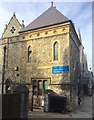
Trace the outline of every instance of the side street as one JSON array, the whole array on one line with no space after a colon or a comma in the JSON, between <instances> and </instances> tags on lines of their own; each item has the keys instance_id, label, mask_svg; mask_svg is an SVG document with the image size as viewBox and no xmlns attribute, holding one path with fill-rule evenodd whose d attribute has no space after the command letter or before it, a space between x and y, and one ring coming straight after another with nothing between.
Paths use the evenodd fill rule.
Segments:
<instances>
[{"instance_id":1,"label":"side street","mask_svg":"<svg viewBox=\"0 0 94 120\"><path fill-rule=\"evenodd\" d=\"M85 96L83 97L81 105L75 110L74 111L63 114L64 113L49 113L38 111L34 111L36 112L32 111L34 112L29 111L28 116L28 118L42 118L42 119L43 120L43 118L83 118L87 119L88 118L90 120L92 120L93 116L93 112L92 114L93 110L93 106L92 102L93 104L94 95L93 93L93 96L89 97L91 96Z\"/></svg>"}]
</instances>

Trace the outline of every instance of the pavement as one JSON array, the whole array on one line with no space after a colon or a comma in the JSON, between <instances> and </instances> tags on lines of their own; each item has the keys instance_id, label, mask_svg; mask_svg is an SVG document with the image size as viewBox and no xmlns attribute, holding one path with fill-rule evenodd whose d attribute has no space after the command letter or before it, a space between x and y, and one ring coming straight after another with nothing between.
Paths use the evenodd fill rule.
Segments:
<instances>
[{"instance_id":1,"label":"pavement","mask_svg":"<svg viewBox=\"0 0 94 120\"><path fill-rule=\"evenodd\" d=\"M38 118L36 119L40 120L44 118L44 120L48 118L48 119L50 118L53 119L51 118L57 119L57 120L62 118L62 119L67 118L71 119L70 118L74 119L78 118L76 119L80 118L80 120L85 119L87 119L92 120L93 114L92 109L93 109L92 105L93 107L93 102L94 94L91 98L90 96L85 96L83 97L81 105L75 110L71 112L65 113L66 114L62 113L52 113L46 112L36 111L32 111L34 112L29 111L28 116L28 118Z\"/></svg>"}]
</instances>

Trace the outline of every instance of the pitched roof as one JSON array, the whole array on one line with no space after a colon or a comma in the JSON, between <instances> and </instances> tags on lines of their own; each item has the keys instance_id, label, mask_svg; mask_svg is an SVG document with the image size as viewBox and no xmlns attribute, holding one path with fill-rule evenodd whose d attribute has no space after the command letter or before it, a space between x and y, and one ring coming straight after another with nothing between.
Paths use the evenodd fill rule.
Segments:
<instances>
[{"instance_id":1,"label":"pitched roof","mask_svg":"<svg viewBox=\"0 0 94 120\"><path fill-rule=\"evenodd\" d=\"M21 31L21 27L22 27L20 23L16 17L15 13L14 11L13 15L10 20L8 24L7 24L5 29L4 30L3 35L2 33L2 38L6 37L10 37L15 36L19 34L20 33L18 33L20 29Z\"/></svg>"},{"instance_id":2,"label":"pitched roof","mask_svg":"<svg viewBox=\"0 0 94 120\"><path fill-rule=\"evenodd\" d=\"M66 17L56 9L57 8L52 6L42 14L32 22L21 30L20 32L23 32L35 29L48 26L60 23L62 23L70 20Z\"/></svg>"}]
</instances>

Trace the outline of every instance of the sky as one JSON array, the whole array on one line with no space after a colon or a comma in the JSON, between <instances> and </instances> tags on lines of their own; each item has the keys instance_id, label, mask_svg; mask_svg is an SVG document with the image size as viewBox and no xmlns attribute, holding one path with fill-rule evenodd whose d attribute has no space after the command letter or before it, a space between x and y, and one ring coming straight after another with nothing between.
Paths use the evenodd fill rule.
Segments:
<instances>
[{"instance_id":1,"label":"sky","mask_svg":"<svg viewBox=\"0 0 94 120\"><path fill-rule=\"evenodd\" d=\"M63 2L59 0L58 1L54 1L54 6L56 6L57 10L58 10L69 19L72 20L75 26L76 31L77 31L79 27L81 32L82 43L84 47L84 51L87 55L88 69L90 65L92 68L92 2L91 2L84 0L82 1L84 2L68 2L72 0L68 0L67 2ZM2 34L5 27L5 24L8 24L13 14L14 11L16 15L16 16L20 23L21 23L23 19L25 22L25 26L26 26L30 23L40 15L48 9L51 5L51 1L49 0L43 0L46 2L41 1L39 2L36 0L34 1L36 2L25 1L23 2L20 0L17 2L17 0L16 1L16 2L13 2L9 0L3 0L3 2L0 2L0 38Z\"/></svg>"}]
</instances>

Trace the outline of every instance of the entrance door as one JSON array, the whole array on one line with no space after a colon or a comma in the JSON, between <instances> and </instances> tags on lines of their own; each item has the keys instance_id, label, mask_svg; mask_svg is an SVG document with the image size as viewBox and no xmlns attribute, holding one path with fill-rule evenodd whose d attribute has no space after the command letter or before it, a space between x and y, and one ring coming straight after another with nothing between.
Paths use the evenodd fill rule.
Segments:
<instances>
[{"instance_id":1,"label":"entrance door","mask_svg":"<svg viewBox=\"0 0 94 120\"><path fill-rule=\"evenodd\" d=\"M44 93L46 89L47 91L48 87L48 80L44 80L40 79L41 80L32 80L32 86L33 98L32 96L33 102L33 107L36 108L42 107L43 100L44 98Z\"/></svg>"}]
</instances>

